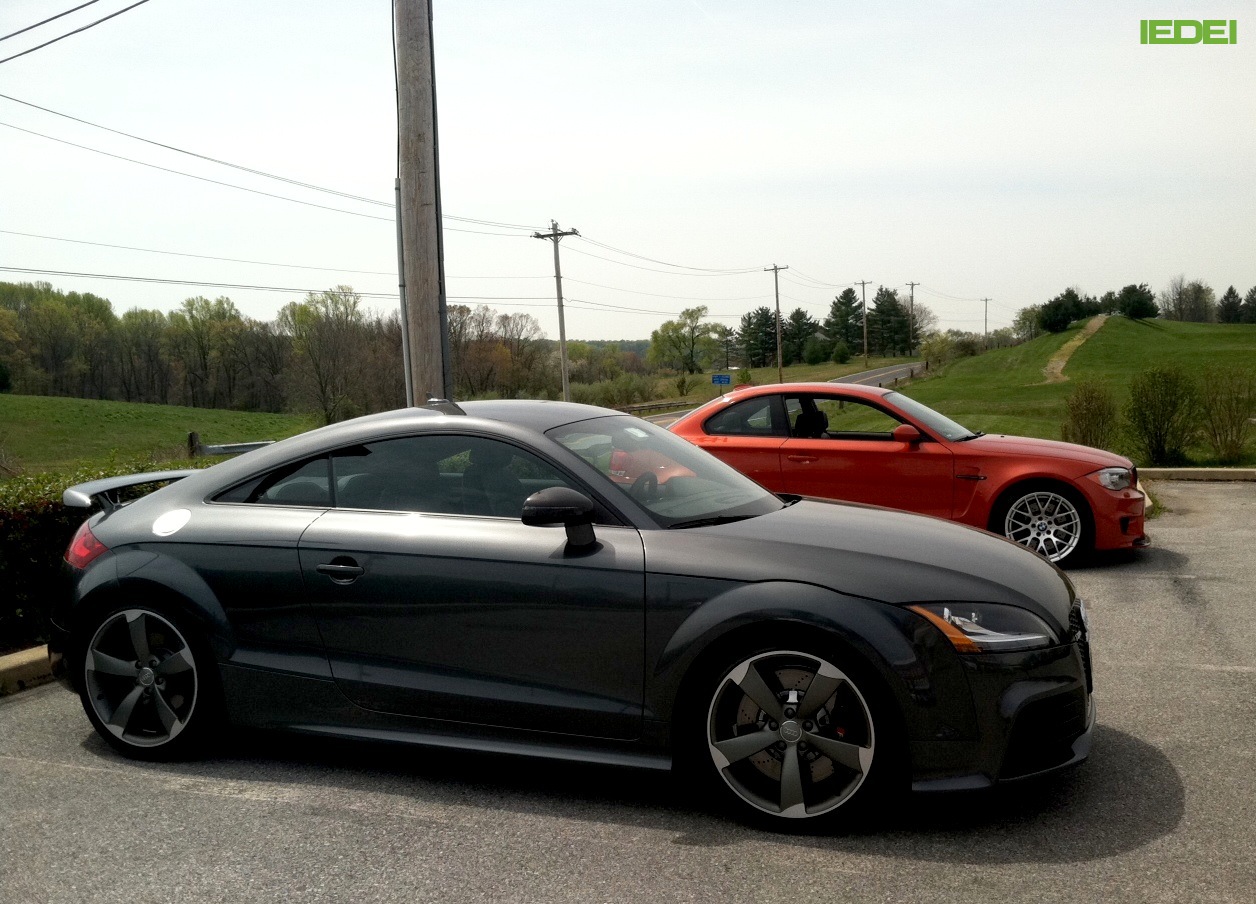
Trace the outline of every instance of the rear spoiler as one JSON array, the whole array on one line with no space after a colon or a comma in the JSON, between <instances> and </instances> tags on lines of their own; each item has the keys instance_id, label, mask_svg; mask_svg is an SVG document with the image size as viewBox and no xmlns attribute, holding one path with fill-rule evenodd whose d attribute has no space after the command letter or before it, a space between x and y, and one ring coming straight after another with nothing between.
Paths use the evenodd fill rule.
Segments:
<instances>
[{"instance_id":1,"label":"rear spoiler","mask_svg":"<svg viewBox=\"0 0 1256 904\"><path fill-rule=\"evenodd\" d=\"M62 497L63 504L69 507L89 508L98 503L105 512L113 511L122 504L116 494L118 490L140 485L178 480L199 472L194 469L185 469L143 473L100 479L73 486L65 490Z\"/></svg>"}]
</instances>

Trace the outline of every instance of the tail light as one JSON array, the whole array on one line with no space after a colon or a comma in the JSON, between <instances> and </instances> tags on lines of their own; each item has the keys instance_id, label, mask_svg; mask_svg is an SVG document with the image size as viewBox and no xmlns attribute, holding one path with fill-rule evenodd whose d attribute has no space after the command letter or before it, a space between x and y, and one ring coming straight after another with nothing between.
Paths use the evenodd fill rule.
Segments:
<instances>
[{"instance_id":1,"label":"tail light","mask_svg":"<svg viewBox=\"0 0 1256 904\"><path fill-rule=\"evenodd\" d=\"M99 541L90 530L88 522L84 522L79 528L73 538L65 554L65 561L74 568L83 569L102 554L108 551L108 547Z\"/></svg>"}]
</instances>

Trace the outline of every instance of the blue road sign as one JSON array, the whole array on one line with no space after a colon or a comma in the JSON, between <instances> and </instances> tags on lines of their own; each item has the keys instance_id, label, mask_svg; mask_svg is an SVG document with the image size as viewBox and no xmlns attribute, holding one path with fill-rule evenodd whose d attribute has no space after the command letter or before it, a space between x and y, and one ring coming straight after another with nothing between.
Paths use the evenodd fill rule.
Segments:
<instances>
[{"instance_id":1,"label":"blue road sign","mask_svg":"<svg viewBox=\"0 0 1256 904\"><path fill-rule=\"evenodd\" d=\"M725 374L713 374L711 380L714 385L731 385L731 375Z\"/></svg>"}]
</instances>

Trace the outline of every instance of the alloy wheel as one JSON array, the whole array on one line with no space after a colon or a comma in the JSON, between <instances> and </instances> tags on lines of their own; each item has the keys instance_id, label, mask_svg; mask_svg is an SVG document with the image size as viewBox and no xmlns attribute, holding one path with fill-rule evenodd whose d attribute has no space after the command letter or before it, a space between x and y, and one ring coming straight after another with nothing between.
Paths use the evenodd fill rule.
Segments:
<instances>
[{"instance_id":1,"label":"alloy wheel","mask_svg":"<svg viewBox=\"0 0 1256 904\"><path fill-rule=\"evenodd\" d=\"M772 651L745 658L725 674L716 685L707 715L707 742L710 758L723 781L742 802L763 813L789 819L816 817L830 812L852 799L863 785L874 760L875 736L872 717L863 694L848 676L831 663L815 655L793 651Z\"/></svg>"},{"instance_id":2,"label":"alloy wheel","mask_svg":"<svg viewBox=\"0 0 1256 904\"><path fill-rule=\"evenodd\" d=\"M1011 505L1004 519L1004 536L1039 553L1053 562L1059 562L1075 551L1080 543L1083 529L1081 516L1075 504L1063 495L1048 491L1038 491L1022 496Z\"/></svg>"},{"instance_id":3,"label":"alloy wheel","mask_svg":"<svg viewBox=\"0 0 1256 904\"><path fill-rule=\"evenodd\" d=\"M120 743L134 747L153 748L169 744L186 728L195 710L199 683L195 659L187 640L167 618L148 609L130 608L113 613L102 622L88 645L84 664L85 698L102 726Z\"/></svg>"}]
</instances>

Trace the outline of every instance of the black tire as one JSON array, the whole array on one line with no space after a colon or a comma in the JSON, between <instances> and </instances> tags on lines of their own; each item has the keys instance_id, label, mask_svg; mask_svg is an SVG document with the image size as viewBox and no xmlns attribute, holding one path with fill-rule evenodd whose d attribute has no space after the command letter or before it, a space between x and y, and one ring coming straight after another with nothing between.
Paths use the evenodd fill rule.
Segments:
<instances>
[{"instance_id":1,"label":"black tire","mask_svg":"<svg viewBox=\"0 0 1256 904\"><path fill-rule=\"evenodd\" d=\"M877 682L870 678L864 664L807 643L786 641L724 658L697 690L680 716L690 723L678 730L688 739L687 766L695 772L710 796L740 819L778 831L823 831L861 823L869 805L895 786L903 759L894 719Z\"/></svg>"},{"instance_id":2,"label":"black tire","mask_svg":"<svg viewBox=\"0 0 1256 904\"><path fill-rule=\"evenodd\" d=\"M1083 560L1093 552L1094 539L1093 516L1083 497L1073 489L1060 484L1039 482L1019 485L1006 492L992 511L990 530L1034 551L1058 565L1074 564Z\"/></svg>"},{"instance_id":3,"label":"black tire","mask_svg":"<svg viewBox=\"0 0 1256 904\"><path fill-rule=\"evenodd\" d=\"M220 721L220 696L214 660L190 621L148 604L140 603L113 609L92 621L84 633L75 667L84 709L95 730L114 748L128 757L149 760L181 759L203 752L210 734Z\"/></svg>"}]
</instances>

